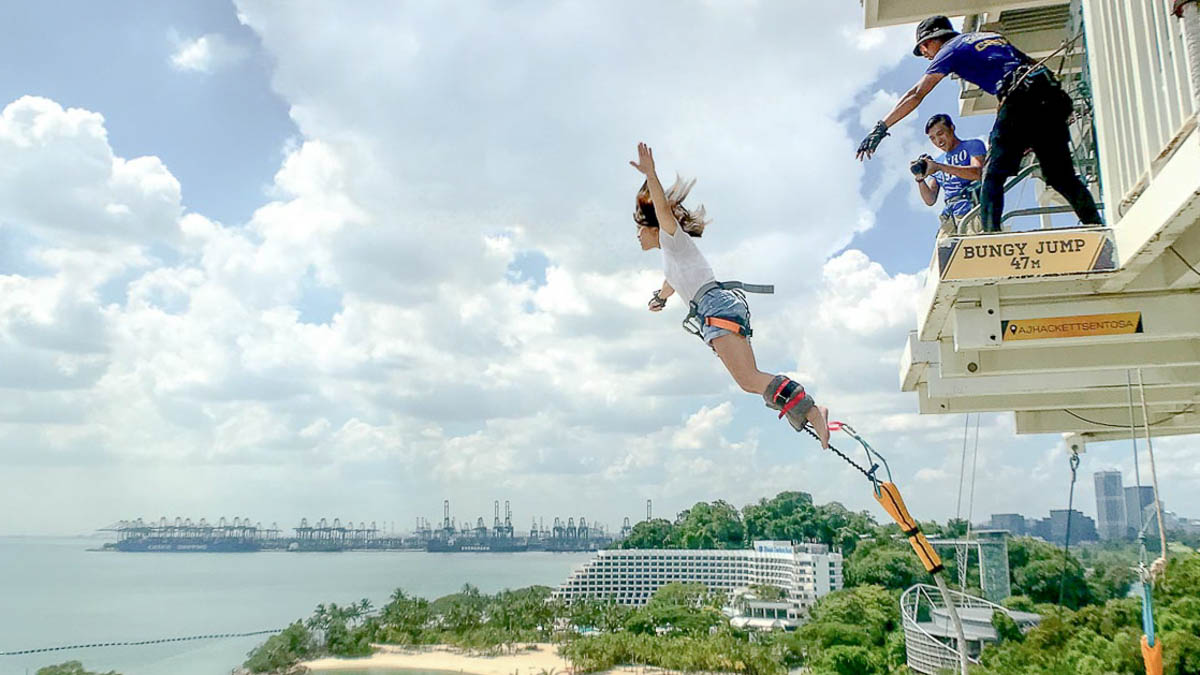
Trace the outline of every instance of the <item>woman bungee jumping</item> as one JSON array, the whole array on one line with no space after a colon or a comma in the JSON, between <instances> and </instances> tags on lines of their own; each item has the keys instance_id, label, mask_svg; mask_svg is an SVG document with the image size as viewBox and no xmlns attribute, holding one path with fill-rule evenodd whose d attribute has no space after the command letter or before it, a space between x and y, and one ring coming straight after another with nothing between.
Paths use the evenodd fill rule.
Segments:
<instances>
[{"instance_id":1,"label":"woman bungee jumping","mask_svg":"<svg viewBox=\"0 0 1200 675\"><path fill-rule=\"evenodd\" d=\"M829 448L828 409L816 405L800 384L782 375L772 375L759 370L748 338L752 335L749 308L742 291L772 292L772 288L732 282L718 282L706 260L692 240L700 237L707 223L703 206L691 212L683 203L695 181L685 182L680 179L666 192L656 174L652 150L644 143L638 143L638 160L629 163L647 178L637 195L633 219L637 225L637 237L643 250L662 248L665 280L648 304L650 311L660 312L671 295L677 292L684 298L690 298L690 312L684 326L704 340L719 357L737 384L746 392L762 395L768 407L779 411L798 432L808 423L820 439L823 448Z\"/></svg>"}]
</instances>

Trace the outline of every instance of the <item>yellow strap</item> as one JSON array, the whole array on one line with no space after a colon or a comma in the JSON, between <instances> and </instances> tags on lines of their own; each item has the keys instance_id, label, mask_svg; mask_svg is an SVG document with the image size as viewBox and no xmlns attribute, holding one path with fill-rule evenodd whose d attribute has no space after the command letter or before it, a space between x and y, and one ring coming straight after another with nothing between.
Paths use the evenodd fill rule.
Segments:
<instances>
[{"instance_id":1,"label":"yellow strap","mask_svg":"<svg viewBox=\"0 0 1200 675\"><path fill-rule=\"evenodd\" d=\"M885 510L899 525L901 529L908 538L910 544L925 568L931 574L936 574L944 569L940 558L919 528L918 524L909 513L897 487L892 482L883 482L878 485L877 500Z\"/></svg>"},{"instance_id":2,"label":"yellow strap","mask_svg":"<svg viewBox=\"0 0 1200 675\"><path fill-rule=\"evenodd\" d=\"M1147 635L1143 635L1141 641L1141 647L1146 673L1148 675L1163 675L1163 645L1161 636L1156 636L1155 647L1149 647Z\"/></svg>"}]
</instances>

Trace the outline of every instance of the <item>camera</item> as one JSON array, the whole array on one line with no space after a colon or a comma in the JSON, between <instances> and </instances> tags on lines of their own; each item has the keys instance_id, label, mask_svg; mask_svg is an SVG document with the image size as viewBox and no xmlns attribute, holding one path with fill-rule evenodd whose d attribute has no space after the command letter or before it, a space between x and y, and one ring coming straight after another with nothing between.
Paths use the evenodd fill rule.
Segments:
<instances>
[{"instance_id":1,"label":"camera","mask_svg":"<svg viewBox=\"0 0 1200 675\"><path fill-rule=\"evenodd\" d=\"M910 171L915 176L921 176L926 174L928 169L928 161L930 158L924 155L910 163Z\"/></svg>"}]
</instances>

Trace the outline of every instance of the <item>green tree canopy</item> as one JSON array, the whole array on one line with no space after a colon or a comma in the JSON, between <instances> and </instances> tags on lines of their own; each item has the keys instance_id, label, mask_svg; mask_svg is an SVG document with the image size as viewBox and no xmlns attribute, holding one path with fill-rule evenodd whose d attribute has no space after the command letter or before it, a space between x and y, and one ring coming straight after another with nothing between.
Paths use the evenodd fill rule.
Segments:
<instances>
[{"instance_id":1,"label":"green tree canopy","mask_svg":"<svg viewBox=\"0 0 1200 675\"><path fill-rule=\"evenodd\" d=\"M629 549L655 549L678 548L674 532L674 525L669 521L661 518L640 522L634 525L629 536L620 542L620 548Z\"/></svg>"},{"instance_id":2,"label":"green tree canopy","mask_svg":"<svg viewBox=\"0 0 1200 675\"><path fill-rule=\"evenodd\" d=\"M844 568L845 583L848 587L868 585L876 585L895 590L904 590L915 584L928 581L929 576L906 540L886 538L861 542L852 555L846 560Z\"/></svg>"},{"instance_id":3,"label":"green tree canopy","mask_svg":"<svg viewBox=\"0 0 1200 675\"><path fill-rule=\"evenodd\" d=\"M680 513L674 525L674 537L681 548L692 549L740 549L746 546L746 531L740 514L736 508L721 499L710 503L698 502L691 508Z\"/></svg>"},{"instance_id":4,"label":"green tree canopy","mask_svg":"<svg viewBox=\"0 0 1200 675\"><path fill-rule=\"evenodd\" d=\"M1145 672L1139 646L1142 633L1140 599L1123 597L1075 610L1042 605L1043 621L1019 640L1010 639L985 649L982 656L983 666L977 670L982 675L1014 675L1034 672L1077 675L1106 675L1113 673L1140 675ZM1196 592L1200 579L1200 553L1171 559L1165 578L1154 587L1155 617L1158 637L1164 645L1164 675L1190 675L1200 672L1200 602ZM1034 560L1030 565L1045 561Z\"/></svg>"},{"instance_id":5,"label":"green tree canopy","mask_svg":"<svg viewBox=\"0 0 1200 675\"><path fill-rule=\"evenodd\" d=\"M318 654L317 646L309 629L300 621L296 621L280 633L272 636L250 652L244 666L253 673L266 673L287 668L300 661L314 657Z\"/></svg>"}]
</instances>

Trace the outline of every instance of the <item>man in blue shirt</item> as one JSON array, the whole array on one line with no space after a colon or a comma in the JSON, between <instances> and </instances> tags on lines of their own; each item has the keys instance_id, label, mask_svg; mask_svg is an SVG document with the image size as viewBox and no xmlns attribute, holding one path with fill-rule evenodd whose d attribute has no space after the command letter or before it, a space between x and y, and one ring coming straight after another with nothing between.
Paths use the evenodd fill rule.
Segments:
<instances>
[{"instance_id":1,"label":"man in blue shirt","mask_svg":"<svg viewBox=\"0 0 1200 675\"><path fill-rule=\"evenodd\" d=\"M932 144L943 152L937 161L925 154L911 165L920 195L926 205L933 206L936 202L939 192L943 195L944 207L940 215L939 239L966 230L959 227L960 222L973 208L971 193L978 185L987 151L983 142L977 139L964 140L957 137L954 125L949 115L940 113L930 117L925 126L925 130Z\"/></svg>"},{"instance_id":2,"label":"man in blue shirt","mask_svg":"<svg viewBox=\"0 0 1200 675\"><path fill-rule=\"evenodd\" d=\"M1102 222L1094 200L1086 187L1075 173L1070 151L1069 118L1073 112L1073 103L1049 70L1036 64L999 34L987 32L957 33L945 16L935 16L922 21L917 28L915 54L932 61L922 79L908 91L859 146L857 158L869 159L890 128L915 110L927 94L948 74L955 74L998 98L1000 105L989 139L990 150L982 172L981 215L983 231L998 232L1003 208L1005 180L1016 174L1025 151L1031 149L1036 153L1044 181L1065 197L1083 224L1098 225Z\"/></svg>"}]
</instances>

